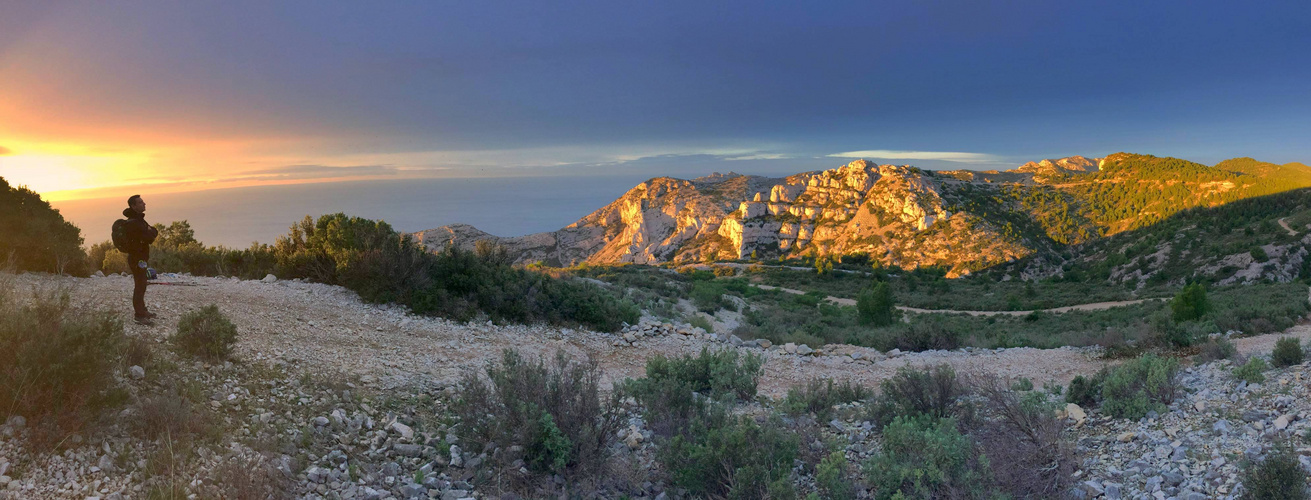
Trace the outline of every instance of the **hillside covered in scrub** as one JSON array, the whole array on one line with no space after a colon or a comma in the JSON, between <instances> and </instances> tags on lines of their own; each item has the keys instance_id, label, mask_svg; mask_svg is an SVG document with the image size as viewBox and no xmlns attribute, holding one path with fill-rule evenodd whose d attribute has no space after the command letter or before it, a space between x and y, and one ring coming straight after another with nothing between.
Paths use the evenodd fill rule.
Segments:
<instances>
[{"instance_id":1,"label":"hillside covered in scrub","mask_svg":"<svg viewBox=\"0 0 1311 500\"><path fill-rule=\"evenodd\" d=\"M1198 207L1213 207L1240 200L1311 186L1311 168L1295 163L1276 165L1241 157L1209 166L1174 158L1118 153L1099 159L1074 157L1030 163L1006 172L928 171L909 166L879 165L860 160L835 169L775 178L729 174L692 179L654 178L631 189L619 199L559 231L509 238L496 237L465 225L453 225L416 233L416 238L434 252L451 245L470 249L481 240L504 246L516 262L552 265L688 262L862 255L889 268L944 267L953 277L1029 256L1057 254L1062 248L1158 223L1181 211Z\"/></svg>"}]
</instances>

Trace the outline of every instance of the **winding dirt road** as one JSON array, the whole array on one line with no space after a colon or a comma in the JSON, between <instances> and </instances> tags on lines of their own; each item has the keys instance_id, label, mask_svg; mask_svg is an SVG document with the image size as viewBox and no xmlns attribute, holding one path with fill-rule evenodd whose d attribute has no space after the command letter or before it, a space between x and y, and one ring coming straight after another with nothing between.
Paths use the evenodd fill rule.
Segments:
<instances>
[{"instance_id":1,"label":"winding dirt road","mask_svg":"<svg viewBox=\"0 0 1311 500\"><path fill-rule=\"evenodd\" d=\"M1125 301L1102 302L1083 304L1038 310L1042 312L1055 313L1062 313L1072 311L1086 311L1101 310L1142 303L1147 301L1166 300L1159 298L1150 298ZM984 311L937 309L925 309L902 306L895 306L900 310L908 312L925 314L929 313L944 314L967 314L973 316L989 316L1000 315L1023 316L1036 312L1032 310L1002 311ZM849 306L855 306L857 302L853 299L827 296L826 300L835 304ZM788 293L801 295L804 291L766 285L751 285L766 290L778 290Z\"/></svg>"}]
</instances>

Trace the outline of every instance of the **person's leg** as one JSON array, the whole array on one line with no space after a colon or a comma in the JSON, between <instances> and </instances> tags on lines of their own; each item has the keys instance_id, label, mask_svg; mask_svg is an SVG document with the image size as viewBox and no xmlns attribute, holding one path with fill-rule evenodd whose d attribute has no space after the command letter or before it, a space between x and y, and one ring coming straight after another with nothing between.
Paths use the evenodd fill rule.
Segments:
<instances>
[{"instance_id":1,"label":"person's leg","mask_svg":"<svg viewBox=\"0 0 1311 500\"><path fill-rule=\"evenodd\" d=\"M147 284L147 270L138 265L139 260L134 259L130 261L130 266L134 281L133 304L135 316L138 318L143 318L148 317L149 313L146 307L144 300Z\"/></svg>"}]
</instances>

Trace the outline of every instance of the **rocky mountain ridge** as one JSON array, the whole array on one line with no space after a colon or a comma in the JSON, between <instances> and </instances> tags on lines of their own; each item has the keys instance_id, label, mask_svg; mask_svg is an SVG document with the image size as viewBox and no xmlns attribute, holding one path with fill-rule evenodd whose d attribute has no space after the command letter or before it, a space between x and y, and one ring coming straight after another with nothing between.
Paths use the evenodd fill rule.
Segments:
<instances>
[{"instance_id":1,"label":"rocky mountain ridge","mask_svg":"<svg viewBox=\"0 0 1311 500\"><path fill-rule=\"evenodd\" d=\"M515 237L498 237L461 223L415 233L414 237L435 252L449 245L472 249L479 240L502 245L517 262L565 266L577 264L696 262L728 259L864 255L885 265L902 267L943 266L955 277L1033 254L1131 229L1195 206L1210 206L1270 191L1272 183L1290 189L1311 186L1311 169L1295 163L1274 169L1225 170L1175 159L1120 153L1096 160L1079 156L1030 162L1008 172L928 171L908 165L878 165L861 159L830 170L806 172L782 178L721 174L689 180L660 177L643 182L603 208L558 231ZM1145 209L1120 213L1104 206L1121 198L1144 205Z\"/></svg>"}]
</instances>

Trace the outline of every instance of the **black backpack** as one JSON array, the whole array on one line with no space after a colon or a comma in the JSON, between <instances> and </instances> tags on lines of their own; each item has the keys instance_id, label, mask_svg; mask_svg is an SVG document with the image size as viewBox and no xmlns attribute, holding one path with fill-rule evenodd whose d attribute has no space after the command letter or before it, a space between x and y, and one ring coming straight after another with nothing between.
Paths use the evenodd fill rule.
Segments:
<instances>
[{"instance_id":1,"label":"black backpack","mask_svg":"<svg viewBox=\"0 0 1311 500\"><path fill-rule=\"evenodd\" d=\"M121 252L126 253L128 252L128 246L127 225L129 221L128 219L119 219L114 222L112 226L111 236L112 242L114 247Z\"/></svg>"}]
</instances>

